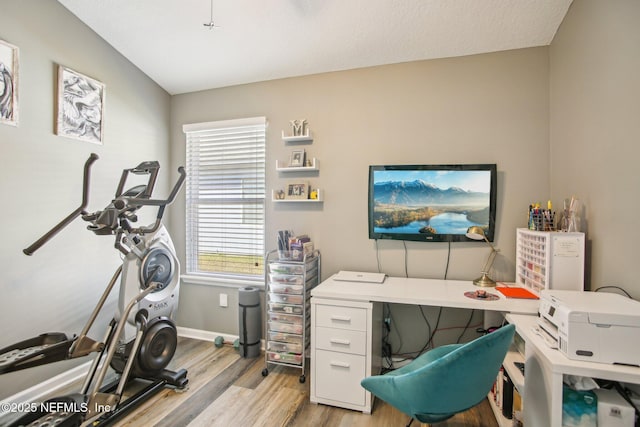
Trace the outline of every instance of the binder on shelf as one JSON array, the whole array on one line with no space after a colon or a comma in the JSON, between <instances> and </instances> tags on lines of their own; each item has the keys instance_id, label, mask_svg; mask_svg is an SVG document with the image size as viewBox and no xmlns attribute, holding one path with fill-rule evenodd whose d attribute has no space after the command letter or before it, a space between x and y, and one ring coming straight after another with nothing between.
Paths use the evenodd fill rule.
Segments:
<instances>
[{"instance_id":1,"label":"binder on shelf","mask_svg":"<svg viewBox=\"0 0 640 427\"><path fill-rule=\"evenodd\" d=\"M508 419L512 419L513 415L513 395L514 387L512 382L505 368L502 377L503 381L502 392L502 415Z\"/></svg>"}]
</instances>

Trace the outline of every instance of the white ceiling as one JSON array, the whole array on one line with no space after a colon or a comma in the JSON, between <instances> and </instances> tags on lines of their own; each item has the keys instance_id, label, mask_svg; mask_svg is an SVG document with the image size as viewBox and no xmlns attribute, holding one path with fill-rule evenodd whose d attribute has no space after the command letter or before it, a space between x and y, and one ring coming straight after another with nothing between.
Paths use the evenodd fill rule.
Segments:
<instances>
[{"instance_id":1,"label":"white ceiling","mask_svg":"<svg viewBox=\"0 0 640 427\"><path fill-rule=\"evenodd\" d=\"M259 81L417 60L460 56L545 45L549 45L573 0L213 0L213 20L218 27L210 29L202 24L210 22L211 0L57 0L169 93L176 94Z\"/></svg>"}]
</instances>

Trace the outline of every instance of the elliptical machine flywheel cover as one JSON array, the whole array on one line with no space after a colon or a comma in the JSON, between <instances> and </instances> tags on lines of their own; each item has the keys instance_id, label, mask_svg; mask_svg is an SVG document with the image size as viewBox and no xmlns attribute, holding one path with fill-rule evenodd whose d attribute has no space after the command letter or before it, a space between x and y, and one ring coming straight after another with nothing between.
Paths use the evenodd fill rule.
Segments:
<instances>
[{"instance_id":1,"label":"elliptical machine flywheel cover","mask_svg":"<svg viewBox=\"0 0 640 427\"><path fill-rule=\"evenodd\" d=\"M173 254L165 248L161 247L157 247L150 250L144 257L141 264L140 272L140 276L141 283L145 286L152 282L156 282L160 285L152 292L157 292L163 289L169 285L174 277L175 269L175 263Z\"/></svg>"},{"instance_id":2,"label":"elliptical machine flywheel cover","mask_svg":"<svg viewBox=\"0 0 640 427\"><path fill-rule=\"evenodd\" d=\"M149 322L144 334L137 359L138 366L145 374L153 374L163 370L169 364L175 353L177 346L177 330L173 322L169 319L165 317L157 317Z\"/></svg>"}]
</instances>

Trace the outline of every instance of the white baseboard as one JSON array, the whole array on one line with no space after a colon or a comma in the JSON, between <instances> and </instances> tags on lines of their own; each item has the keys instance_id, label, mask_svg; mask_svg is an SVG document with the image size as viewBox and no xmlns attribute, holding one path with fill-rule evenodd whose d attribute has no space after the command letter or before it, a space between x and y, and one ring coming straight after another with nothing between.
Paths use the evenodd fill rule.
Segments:
<instances>
[{"instance_id":1,"label":"white baseboard","mask_svg":"<svg viewBox=\"0 0 640 427\"><path fill-rule=\"evenodd\" d=\"M88 372L91 366L92 360L61 373L40 383L6 398L0 402L0 406L7 404L14 404L38 401L49 395L54 391L67 385L85 376ZM226 343L232 343L240 337L233 335L182 327L177 327L178 336L206 341L214 342L216 337L222 336ZM262 339L261 344L261 349L264 349L264 342ZM0 413L0 417L5 414Z\"/></svg>"},{"instance_id":2,"label":"white baseboard","mask_svg":"<svg viewBox=\"0 0 640 427\"><path fill-rule=\"evenodd\" d=\"M224 341L231 343L240 337L233 335L214 332L196 329L178 326L177 329L178 336L188 338L196 339L206 341L214 342L217 336L223 337Z\"/></svg>"},{"instance_id":3,"label":"white baseboard","mask_svg":"<svg viewBox=\"0 0 640 427\"><path fill-rule=\"evenodd\" d=\"M240 337L236 335L234 335L214 332L177 326L178 336L188 338L196 339L205 341L214 342L217 336L221 336L224 340L225 343L232 343ZM264 340L261 340L261 350L265 350L265 345Z\"/></svg>"}]
</instances>

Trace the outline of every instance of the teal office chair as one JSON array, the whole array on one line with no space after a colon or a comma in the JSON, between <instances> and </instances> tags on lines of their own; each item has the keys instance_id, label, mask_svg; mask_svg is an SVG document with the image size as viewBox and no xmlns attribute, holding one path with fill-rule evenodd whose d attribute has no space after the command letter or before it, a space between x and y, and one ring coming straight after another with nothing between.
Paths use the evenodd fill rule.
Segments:
<instances>
[{"instance_id":1,"label":"teal office chair","mask_svg":"<svg viewBox=\"0 0 640 427\"><path fill-rule=\"evenodd\" d=\"M496 379L498 373L515 333L515 325L507 325L465 344L452 344L435 348L420 356L410 363L400 368L382 375L367 377L361 381L361 385L373 394L411 417L407 427L412 423L414 418L424 423L435 423L443 421L480 403L487 395Z\"/></svg>"}]
</instances>

